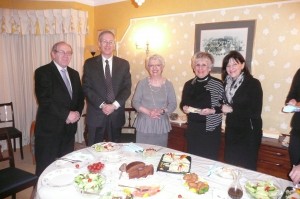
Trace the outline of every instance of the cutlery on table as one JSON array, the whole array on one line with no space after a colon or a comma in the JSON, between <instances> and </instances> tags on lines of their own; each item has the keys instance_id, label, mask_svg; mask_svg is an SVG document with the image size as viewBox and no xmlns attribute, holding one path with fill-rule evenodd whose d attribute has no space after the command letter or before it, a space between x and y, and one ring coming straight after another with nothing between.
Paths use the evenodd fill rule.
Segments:
<instances>
[{"instance_id":1,"label":"cutlery on table","mask_svg":"<svg viewBox=\"0 0 300 199\"><path fill-rule=\"evenodd\" d=\"M127 164L125 163L124 163L120 166L119 170L121 171L119 177L119 179L121 179L123 172L127 171L126 170L126 168Z\"/></svg>"},{"instance_id":2,"label":"cutlery on table","mask_svg":"<svg viewBox=\"0 0 300 199\"><path fill-rule=\"evenodd\" d=\"M163 147L159 147L161 148L157 148L156 151L157 152L163 149Z\"/></svg>"},{"instance_id":3,"label":"cutlery on table","mask_svg":"<svg viewBox=\"0 0 300 199\"><path fill-rule=\"evenodd\" d=\"M144 192L149 191L149 188L147 188L137 187L131 186L119 184L117 185L121 187L131 188L135 189L141 192Z\"/></svg>"},{"instance_id":4,"label":"cutlery on table","mask_svg":"<svg viewBox=\"0 0 300 199\"><path fill-rule=\"evenodd\" d=\"M78 163L83 161L79 160L76 160L62 157L60 158L55 159L57 160L61 160L66 161L72 163Z\"/></svg>"}]
</instances>

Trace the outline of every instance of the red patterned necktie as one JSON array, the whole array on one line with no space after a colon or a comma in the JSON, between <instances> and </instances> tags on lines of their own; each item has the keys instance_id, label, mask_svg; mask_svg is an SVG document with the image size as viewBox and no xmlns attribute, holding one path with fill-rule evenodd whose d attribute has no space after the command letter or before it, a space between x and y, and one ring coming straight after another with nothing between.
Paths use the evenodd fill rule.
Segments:
<instances>
[{"instance_id":1,"label":"red patterned necktie","mask_svg":"<svg viewBox=\"0 0 300 199\"><path fill-rule=\"evenodd\" d=\"M115 98L112 85L112 78L110 72L109 64L108 60L104 61L106 62L105 71L105 77L106 91L107 91L106 95L107 103L109 103L109 104L114 102Z\"/></svg>"}]
</instances>

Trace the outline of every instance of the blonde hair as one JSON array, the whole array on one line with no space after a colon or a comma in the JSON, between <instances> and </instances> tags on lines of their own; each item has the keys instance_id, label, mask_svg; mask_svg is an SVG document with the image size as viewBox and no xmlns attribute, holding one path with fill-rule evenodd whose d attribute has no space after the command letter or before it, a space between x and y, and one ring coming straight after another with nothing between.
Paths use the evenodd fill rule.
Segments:
<instances>
[{"instance_id":1,"label":"blonde hair","mask_svg":"<svg viewBox=\"0 0 300 199\"><path fill-rule=\"evenodd\" d=\"M154 60L158 60L162 66L163 68L165 66L165 62L164 58L160 55L156 54L152 55L147 59L147 66L149 69L149 65L150 61Z\"/></svg>"},{"instance_id":2,"label":"blonde hair","mask_svg":"<svg viewBox=\"0 0 300 199\"><path fill-rule=\"evenodd\" d=\"M210 67L212 67L214 63L214 58L210 53L204 52L198 51L200 52L197 52L192 56L191 61L191 63L193 69L196 62L196 60L201 59L206 59L210 60L212 64L211 65Z\"/></svg>"}]
</instances>

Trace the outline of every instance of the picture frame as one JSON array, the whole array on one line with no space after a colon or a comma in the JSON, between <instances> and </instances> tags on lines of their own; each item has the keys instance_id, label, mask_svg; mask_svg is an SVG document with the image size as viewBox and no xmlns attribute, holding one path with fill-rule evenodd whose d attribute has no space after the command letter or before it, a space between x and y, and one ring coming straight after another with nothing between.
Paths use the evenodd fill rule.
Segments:
<instances>
[{"instance_id":1,"label":"picture frame","mask_svg":"<svg viewBox=\"0 0 300 199\"><path fill-rule=\"evenodd\" d=\"M194 52L202 51L207 52L213 55L215 62L211 72L216 73L221 73L222 63L223 58L227 55L230 50L236 50L240 52L245 58L247 67L251 73L252 52L253 50L254 37L256 21L254 20L243 20L239 21L221 22L215 23L195 24L195 43Z\"/></svg>"}]
</instances>

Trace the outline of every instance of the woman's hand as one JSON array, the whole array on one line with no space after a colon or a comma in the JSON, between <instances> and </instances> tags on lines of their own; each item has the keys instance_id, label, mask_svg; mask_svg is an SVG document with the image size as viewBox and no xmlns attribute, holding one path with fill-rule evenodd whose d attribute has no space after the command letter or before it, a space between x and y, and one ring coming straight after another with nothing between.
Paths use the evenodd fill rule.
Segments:
<instances>
[{"instance_id":1,"label":"woman's hand","mask_svg":"<svg viewBox=\"0 0 300 199\"><path fill-rule=\"evenodd\" d=\"M293 168L289 174L289 175L292 180L294 184L298 184L300 181L300 165L296 165L298 166L293 166Z\"/></svg>"},{"instance_id":2,"label":"woman's hand","mask_svg":"<svg viewBox=\"0 0 300 199\"><path fill-rule=\"evenodd\" d=\"M232 107L226 104L223 104L222 107L222 112L226 114L229 113L231 113L233 111Z\"/></svg>"},{"instance_id":3,"label":"woman's hand","mask_svg":"<svg viewBox=\"0 0 300 199\"><path fill-rule=\"evenodd\" d=\"M185 114L189 114L190 113L188 109L189 109L189 106L185 106L187 105L183 106L183 111Z\"/></svg>"},{"instance_id":4,"label":"woman's hand","mask_svg":"<svg viewBox=\"0 0 300 199\"><path fill-rule=\"evenodd\" d=\"M154 119L159 119L161 115L161 109L153 109L149 111L149 116Z\"/></svg>"},{"instance_id":5,"label":"woman's hand","mask_svg":"<svg viewBox=\"0 0 300 199\"><path fill-rule=\"evenodd\" d=\"M291 99L287 104L295 106L297 105L297 101L295 99Z\"/></svg>"}]
</instances>

